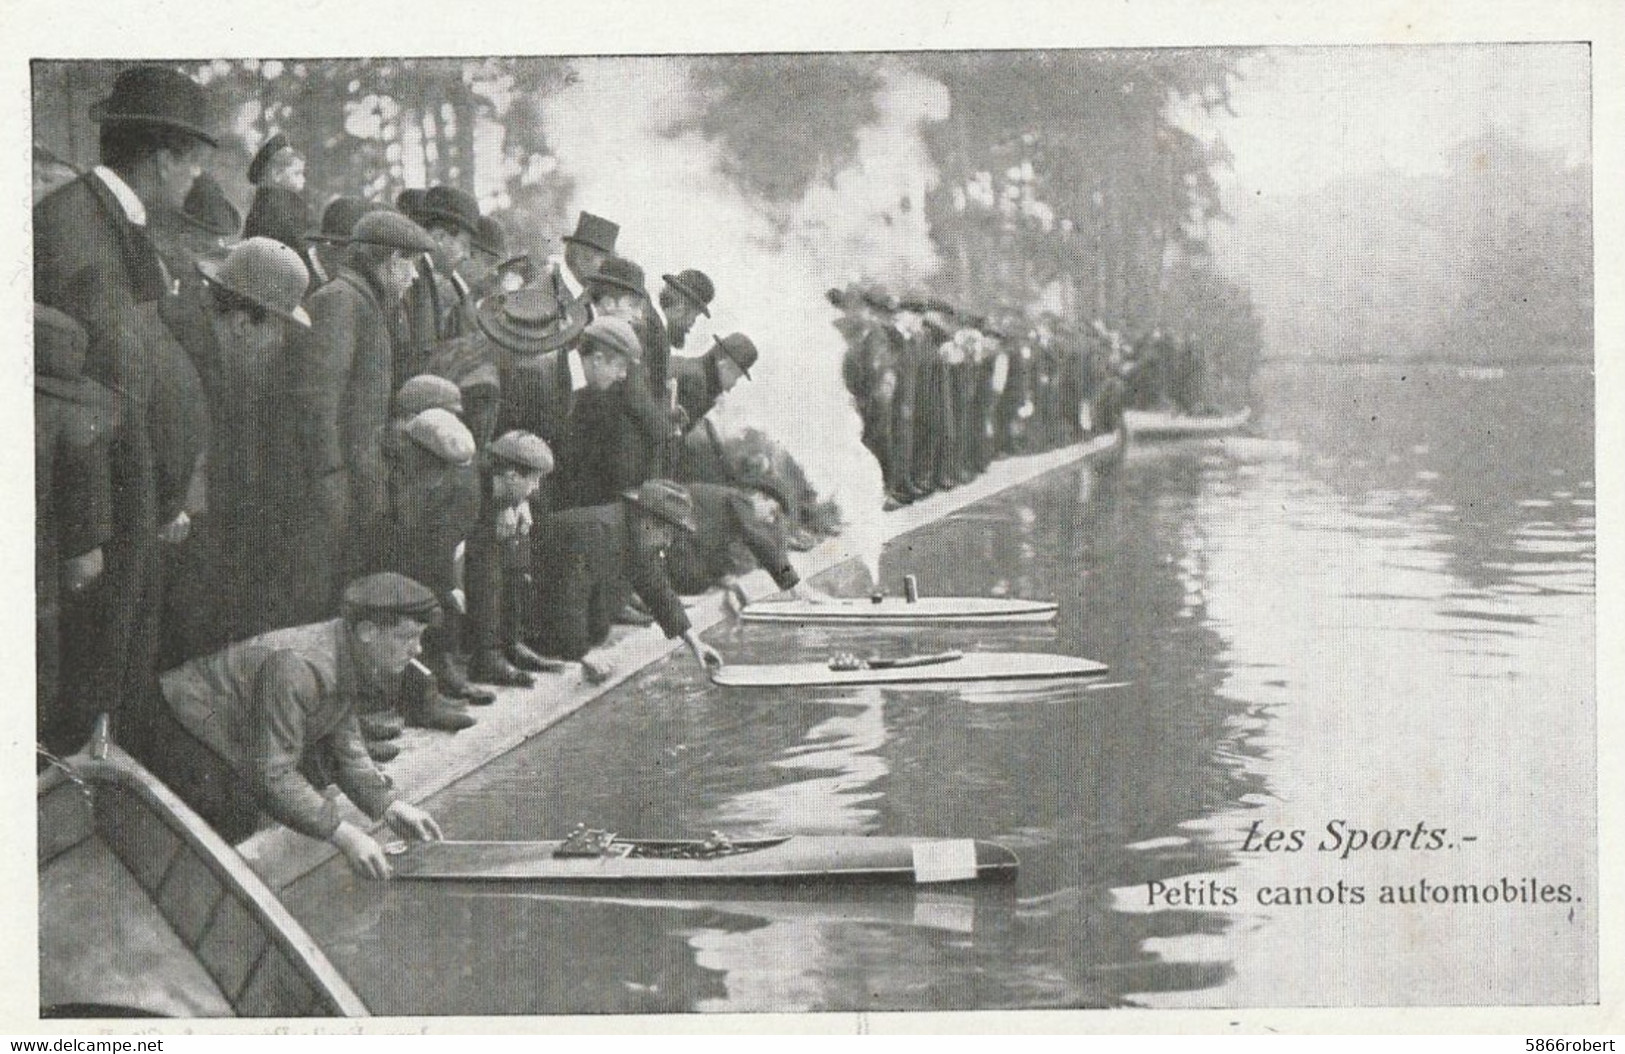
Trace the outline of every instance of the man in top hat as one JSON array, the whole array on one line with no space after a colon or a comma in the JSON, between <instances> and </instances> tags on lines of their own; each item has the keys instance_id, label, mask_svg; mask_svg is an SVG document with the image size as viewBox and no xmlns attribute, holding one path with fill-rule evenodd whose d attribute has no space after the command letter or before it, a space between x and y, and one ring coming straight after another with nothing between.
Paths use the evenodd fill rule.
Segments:
<instances>
[{"instance_id":1,"label":"man in top hat","mask_svg":"<svg viewBox=\"0 0 1625 1054\"><path fill-rule=\"evenodd\" d=\"M722 664L722 657L696 634L671 583L664 555L679 530L692 533L698 528L692 499L683 487L666 479L651 480L607 503L554 513L532 536L536 593L536 649L545 655L582 663L589 679L600 680L610 675L608 666L586 658L590 650L606 641L614 619L635 593L669 638L681 638L701 668Z\"/></svg>"},{"instance_id":2,"label":"man in top hat","mask_svg":"<svg viewBox=\"0 0 1625 1054\"><path fill-rule=\"evenodd\" d=\"M171 659L181 661L280 625L284 593L285 513L300 497L298 465L293 461L285 383L285 351L290 328L304 332L312 323L303 303L310 275L294 249L269 238L257 237L238 243L222 262L202 261L195 265L204 293L174 327L200 372L210 428L204 493L206 510L198 521L196 545L179 569L170 592Z\"/></svg>"},{"instance_id":3,"label":"man in top hat","mask_svg":"<svg viewBox=\"0 0 1625 1054\"><path fill-rule=\"evenodd\" d=\"M299 609L310 619L330 613L340 583L374 566L387 497L387 476L383 448L395 371L391 322L418 273L419 259L435 248L435 242L422 228L397 212L379 211L362 216L353 230L339 275L308 298L312 327L290 345L293 409L301 474L308 487L299 559L288 575Z\"/></svg>"},{"instance_id":4,"label":"man in top hat","mask_svg":"<svg viewBox=\"0 0 1625 1054\"><path fill-rule=\"evenodd\" d=\"M585 306L587 299L587 283L607 258L614 257L620 228L618 224L597 215L581 211L574 232L561 238L565 245L562 261L555 261L552 270L558 294L564 303Z\"/></svg>"},{"instance_id":5,"label":"man in top hat","mask_svg":"<svg viewBox=\"0 0 1625 1054\"><path fill-rule=\"evenodd\" d=\"M672 359L678 406L676 425L681 446L676 456L679 479L727 479L727 463L716 428L709 415L719 399L743 379L750 380L750 368L756 363L759 353L753 341L745 334L735 333L716 339L703 356Z\"/></svg>"},{"instance_id":6,"label":"man in top hat","mask_svg":"<svg viewBox=\"0 0 1625 1054\"><path fill-rule=\"evenodd\" d=\"M189 662L164 674L159 695L153 700L155 735L139 746L142 759L230 842L242 841L259 826L261 813L301 833L334 844L359 876L382 879L392 873L381 846L362 828L340 816L337 800L323 792L333 783L369 818L384 820L398 836L438 841L442 832L430 814L404 800L369 758L356 716L375 699L388 696L420 648L424 631L439 620L439 608L430 589L396 573L379 573L352 581L344 590L339 618L277 630Z\"/></svg>"},{"instance_id":7,"label":"man in top hat","mask_svg":"<svg viewBox=\"0 0 1625 1054\"><path fill-rule=\"evenodd\" d=\"M248 181L255 189L243 230L243 237L269 237L290 247L304 259L312 271L312 277L319 285L327 276L317 273L322 264L311 251L307 240L311 225L310 205L304 195L306 184L306 160L283 133L277 132L268 139L252 158L247 174Z\"/></svg>"},{"instance_id":8,"label":"man in top hat","mask_svg":"<svg viewBox=\"0 0 1625 1054\"><path fill-rule=\"evenodd\" d=\"M45 197L34 209L34 298L74 316L86 326L93 344L110 341L121 312L134 304L157 301L169 291L170 281L148 228L150 213L162 204L181 210L209 149L216 145L207 92L190 78L168 67L145 65L127 68L116 77L111 95L92 108L92 118L99 122L100 165ZM94 285L107 287L110 295L98 298L99 316L74 291Z\"/></svg>"},{"instance_id":9,"label":"man in top hat","mask_svg":"<svg viewBox=\"0 0 1625 1054\"><path fill-rule=\"evenodd\" d=\"M34 349L36 661L37 679L36 708L38 741L54 753L65 754L81 747L99 709L95 700L59 698L62 610L84 604L104 568L103 546L112 538L112 497L107 445L113 422L113 393L82 376L89 336L76 320L46 305L34 306ZM80 713L67 709L81 704Z\"/></svg>"}]
</instances>

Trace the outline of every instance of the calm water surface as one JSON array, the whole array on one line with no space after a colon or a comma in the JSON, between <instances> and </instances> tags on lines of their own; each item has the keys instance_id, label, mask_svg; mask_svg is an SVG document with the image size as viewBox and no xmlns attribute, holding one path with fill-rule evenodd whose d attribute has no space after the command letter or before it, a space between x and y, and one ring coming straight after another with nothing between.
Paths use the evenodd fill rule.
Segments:
<instances>
[{"instance_id":1,"label":"calm water surface","mask_svg":"<svg viewBox=\"0 0 1625 1054\"><path fill-rule=\"evenodd\" d=\"M556 838L578 821L631 834L866 833L990 838L1013 847L1023 862L1017 883L972 892L801 888L672 896L653 890L564 895L547 891L354 882L336 861L297 885L287 898L377 1014L415 1014L1582 1002L1596 996L1593 413L1590 370L1555 367L1471 376L1449 368L1323 367L1272 372L1259 382L1259 438L1139 448L1118 471L1062 471L899 540L887 551L882 572L892 587L911 572L929 593L1000 594L1058 600L1056 624L1022 629L867 633L753 626L714 631L710 639L737 662L825 658L831 651L1049 650L1108 662L1104 680L1067 687L726 693L706 686L686 658L656 666L429 804L455 838ZM1407 884L1494 881L1569 883L1575 902L1532 906L1260 906L1258 890ZM1341 855L1313 850L1331 820L1368 828L1444 827L1454 850ZM1207 885L1209 879L1236 889L1236 905L1152 903L1148 883ZM1240 851L1253 822L1308 832L1308 849L1292 855ZM830 582L835 591L862 591L851 567Z\"/></svg>"}]
</instances>

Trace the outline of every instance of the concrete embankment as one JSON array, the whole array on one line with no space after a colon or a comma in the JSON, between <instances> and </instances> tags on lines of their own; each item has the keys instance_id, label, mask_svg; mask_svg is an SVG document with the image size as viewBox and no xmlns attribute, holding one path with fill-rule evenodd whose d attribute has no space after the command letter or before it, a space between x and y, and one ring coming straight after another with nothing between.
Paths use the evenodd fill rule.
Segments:
<instances>
[{"instance_id":1,"label":"concrete embankment","mask_svg":"<svg viewBox=\"0 0 1625 1054\"><path fill-rule=\"evenodd\" d=\"M598 655L613 665L615 675L603 684L587 684L573 663L564 674L539 674L535 688L499 690L495 704L472 710L479 723L455 735L409 728L401 739L402 753L386 767L406 799L417 803L448 787L529 740L682 645L666 638L657 627L619 628ZM958 510L1050 472L1114 450L1116 437L1108 436L1050 452L1001 460L972 482L884 515L883 532L887 542L940 520ZM337 851L329 845L278 827L258 833L238 848L247 861L275 889L284 889L326 861ZM845 539L836 537L793 559L803 578L810 579L859 556ZM703 633L728 618L720 590L694 599L688 613L695 628ZM757 571L741 580L741 586L751 601L772 595L777 589L765 573ZM370 822L344 803L349 818L366 827ZM382 826L379 837L392 836Z\"/></svg>"}]
</instances>

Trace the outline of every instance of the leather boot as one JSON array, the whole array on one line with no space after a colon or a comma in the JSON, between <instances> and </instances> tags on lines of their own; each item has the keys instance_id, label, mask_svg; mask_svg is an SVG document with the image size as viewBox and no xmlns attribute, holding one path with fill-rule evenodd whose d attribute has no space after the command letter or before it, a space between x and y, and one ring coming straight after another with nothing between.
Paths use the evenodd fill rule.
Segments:
<instances>
[{"instance_id":1,"label":"leather boot","mask_svg":"<svg viewBox=\"0 0 1625 1054\"><path fill-rule=\"evenodd\" d=\"M396 743L386 741L368 739L366 743L366 749L370 757L375 763L382 764L393 760L400 755L401 749Z\"/></svg>"},{"instance_id":2,"label":"leather boot","mask_svg":"<svg viewBox=\"0 0 1625 1054\"><path fill-rule=\"evenodd\" d=\"M471 705L481 706L493 704L496 697L494 692L471 683L461 663L455 661L448 654L442 668L438 673L441 689L446 695L465 700Z\"/></svg>"},{"instance_id":3,"label":"leather boot","mask_svg":"<svg viewBox=\"0 0 1625 1054\"><path fill-rule=\"evenodd\" d=\"M498 650L493 649L476 652L470 662L468 675L471 680L488 684L522 687L531 687L534 683L533 676L518 669Z\"/></svg>"},{"instance_id":4,"label":"leather boot","mask_svg":"<svg viewBox=\"0 0 1625 1054\"><path fill-rule=\"evenodd\" d=\"M562 661L546 659L523 642L514 642L505 649L505 656L512 665L523 671L540 672L557 672L563 669Z\"/></svg>"},{"instance_id":5,"label":"leather boot","mask_svg":"<svg viewBox=\"0 0 1625 1054\"><path fill-rule=\"evenodd\" d=\"M398 737L405 728L405 721L397 711L392 709L375 711L358 715L358 721L364 737L370 741L392 740Z\"/></svg>"},{"instance_id":6,"label":"leather boot","mask_svg":"<svg viewBox=\"0 0 1625 1054\"><path fill-rule=\"evenodd\" d=\"M432 678L409 675L402 685L402 701L400 708L408 726L454 732L473 726L477 722L465 709L441 694Z\"/></svg>"}]
</instances>

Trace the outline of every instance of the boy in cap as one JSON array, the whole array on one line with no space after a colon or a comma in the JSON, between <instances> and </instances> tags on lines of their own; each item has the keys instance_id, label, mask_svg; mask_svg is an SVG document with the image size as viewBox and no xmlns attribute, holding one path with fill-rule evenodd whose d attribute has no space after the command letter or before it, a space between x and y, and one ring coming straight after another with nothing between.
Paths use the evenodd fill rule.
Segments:
<instances>
[{"instance_id":1,"label":"boy in cap","mask_svg":"<svg viewBox=\"0 0 1625 1054\"><path fill-rule=\"evenodd\" d=\"M409 671L401 692L400 709L408 725L454 732L474 725L474 718L440 691L467 684L451 667L463 601L455 577L456 551L473 529L480 513L474 437L451 409L430 405L400 423L388 451L391 460L388 567L426 585L438 597L445 619L425 634L422 664ZM409 395L401 404L415 403Z\"/></svg>"},{"instance_id":2,"label":"boy in cap","mask_svg":"<svg viewBox=\"0 0 1625 1054\"><path fill-rule=\"evenodd\" d=\"M58 755L81 747L84 733L94 723L95 713L66 713L67 698L59 698L62 610L80 605L103 572L103 546L112 538L112 495L107 449L113 414L113 394L82 375L89 335L76 320L46 305L35 305L34 408L35 441L36 708L38 741ZM97 710L94 700L83 700L89 710Z\"/></svg>"},{"instance_id":3,"label":"boy in cap","mask_svg":"<svg viewBox=\"0 0 1625 1054\"><path fill-rule=\"evenodd\" d=\"M652 465L663 433L648 422L649 412L635 413L628 405L633 398L628 380L637 374L643 347L630 323L619 317L595 318L582 332L575 354L565 356L569 375L568 417L559 430L563 438L558 450L558 471L554 495L561 508L609 503L622 491L643 482L638 473ZM559 426L547 423L540 433ZM643 399L647 399L647 388L639 388Z\"/></svg>"},{"instance_id":4,"label":"boy in cap","mask_svg":"<svg viewBox=\"0 0 1625 1054\"><path fill-rule=\"evenodd\" d=\"M669 638L681 638L700 667L720 666L723 658L695 632L671 583L665 557L677 531L697 531L693 500L684 488L670 480L656 479L623 494L618 501L556 513L532 536L535 574L536 648L541 654L582 663L587 678L599 682L612 674L609 665L586 658L590 650L606 641L615 618L634 594L640 598Z\"/></svg>"},{"instance_id":5,"label":"boy in cap","mask_svg":"<svg viewBox=\"0 0 1625 1054\"><path fill-rule=\"evenodd\" d=\"M368 756L355 714L372 699L387 696L420 649L422 635L440 616L433 593L421 584L394 573L379 573L353 581L344 589L340 618L276 630L183 665L162 675L153 736L139 745L137 755L229 841L240 842L259 826L261 812L301 833L334 844L358 875L386 879L391 871L381 846L364 829L341 817L336 799L322 793L333 782L371 819L382 819L399 836L427 840L441 839L439 824L426 812L402 799Z\"/></svg>"},{"instance_id":6,"label":"boy in cap","mask_svg":"<svg viewBox=\"0 0 1625 1054\"><path fill-rule=\"evenodd\" d=\"M307 239L311 226L310 206L304 195L306 184L306 162L302 153L294 147L286 135L278 131L270 136L251 160L247 174L248 182L256 189L242 230L245 238L260 236L271 238L293 249L311 269L313 279L319 284L326 278L320 273L321 263L310 250Z\"/></svg>"},{"instance_id":7,"label":"boy in cap","mask_svg":"<svg viewBox=\"0 0 1625 1054\"><path fill-rule=\"evenodd\" d=\"M391 321L417 274L417 261L436 246L427 233L406 217L384 210L363 215L350 236L344 264L336 278L309 297L312 327L291 345L292 395L298 462L308 488L295 565L286 569L303 618L316 618L330 611L340 583L378 564L377 544L387 506L387 474L383 450L395 369Z\"/></svg>"},{"instance_id":8,"label":"boy in cap","mask_svg":"<svg viewBox=\"0 0 1625 1054\"><path fill-rule=\"evenodd\" d=\"M543 440L527 431L517 430L502 434L485 449L482 467L482 512L468 539L465 568L468 588L470 660L468 674L471 681L528 688L534 682L530 673L555 668L526 645L523 638L529 629L531 604L530 555L533 515L529 502L554 466L552 452Z\"/></svg>"}]
</instances>

